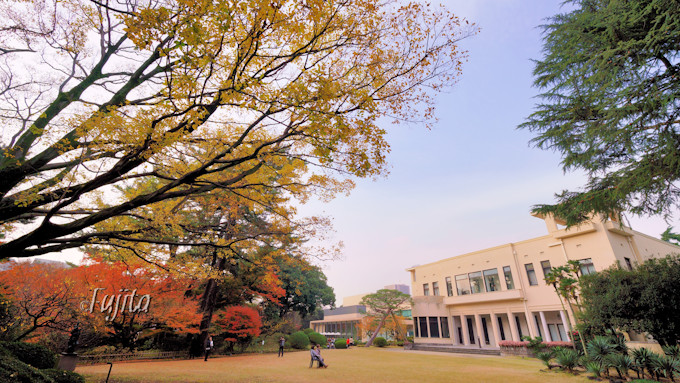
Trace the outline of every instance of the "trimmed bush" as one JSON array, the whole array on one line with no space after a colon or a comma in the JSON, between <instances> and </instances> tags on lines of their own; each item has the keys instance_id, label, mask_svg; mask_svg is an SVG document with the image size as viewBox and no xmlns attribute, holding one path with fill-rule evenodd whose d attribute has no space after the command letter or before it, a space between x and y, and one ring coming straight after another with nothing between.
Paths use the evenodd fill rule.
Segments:
<instances>
[{"instance_id":1,"label":"trimmed bush","mask_svg":"<svg viewBox=\"0 0 680 383\"><path fill-rule=\"evenodd\" d=\"M562 349L557 351L555 355L555 359L558 364L564 369L570 372L572 372L577 365L579 361L579 357L578 353L574 350L570 349Z\"/></svg>"},{"instance_id":2,"label":"trimmed bush","mask_svg":"<svg viewBox=\"0 0 680 383\"><path fill-rule=\"evenodd\" d=\"M387 341L384 337L376 337L373 342L374 345L378 347L386 347L388 342Z\"/></svg>"},{"instance_id":3,"label":"trimmed bush","mask_svg":"<svg viewBox=\"0 0 680 383\"><path fill-rule=\"evenodd\" d=\"M13 356L22 362L39 369L47 369L55 367L56 361L56 354L45 347L41 345L21 342L0 342L0 346L8 351Z\"/></svg>"},{"instance_id":4,"label":"trimmed bush","mask_svg":"<svg viewBox=\"0 0 680 383\"><path fill-rule=\"evenodd\" d=\"M335 348L338 349L347 349L346 338L339 338L335 340Z\"/></svg>"},{"instance_id":5,"label":"trimmed bush","mask_svg":"<svg viewBox=\"0 0 680 383\"><path fill-rule=\"evenodd\" d=\"M4 356L0 356L0 382L25 383L56 383L55 381L47 376L41 371L15 358Z\"/></svg>"},{"instance_id":6,"label":"trimmed bush","mask_svg":"<svg viewBox=\"0 0 680 383\"><path fill-rule=\"evenodd\" d=\"M55 369L48 369L42 371L44 374L54 380L55 383L85 383L85 378L77 373L63 370Z\"/></svg>"},{"instance_id":7,"label":"trimmed bush","mask_svg":"<svg viewBox=\"0 0 680 383\"><path fill-rule=\"evenodd\" d=\"M325 347L327 343L327 339L326 336L316 332L312 332L308 334L307 334L311 343L321 345Z\"/></svg>"},{"instance_id":8,"label":"trimmed bush","mask_svg":"<svg viewBox=\"0 0 680 383\"><path fill-rule=\"evenodd\" d=\"M309 336L309 334L314 333L314 330L311 328L304 328L306 329L302 330L305 334Z\"/></svg>"},{"instance_id":9,"label":"trimmed bush","mask_svg":"<svg viewBox=\"0 0 680 383\"><path fill-rule=\"evenodd\" d=\"M289 342L291 347L297 349L305 349L309 346L310 342L310 340L308 336L302 331L298 331L298 332L291 334L288 340Z\"/></svg>"}]
</instances>

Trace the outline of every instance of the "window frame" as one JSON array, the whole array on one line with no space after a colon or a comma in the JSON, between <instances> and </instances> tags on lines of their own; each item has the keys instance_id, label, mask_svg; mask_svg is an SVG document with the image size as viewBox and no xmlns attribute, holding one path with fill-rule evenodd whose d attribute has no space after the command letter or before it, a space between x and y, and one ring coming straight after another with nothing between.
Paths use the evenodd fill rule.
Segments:
<instances>
[{"instance_id":1,"label":"window frame","mask_svg":"<svg viewBox=\"0 0 680 383\"><path fill-rule=\"evenodd\" d=\"M503 266L503 270L504 278L507 290L515 290L514 279L512 275L512 271L510 266ZM508 283L508 278L510 281L510 286Z\"/></svg>"},{"instance_id":2,"label":"window frame","mask_svg":"<svg viewBox=\"0 0 680 383\"><path fill-rule=\"evenodd\" d=\"M429 287L429 283L424 283L423 286L423 296L427 296L431 295L428 293L430 292Z\"/></svg>"},{"instance_id":3,"label":"window frame","mask_svg":"<svg viewBox=\"0 0 680 383\"><path fill-rule=\"evenodd\" d=\"M486 291L487 292L492 292L501 291L501 284L500 279L497 268L492 268L494 269L490 269L484 270L482 271L482 275L484 280ZM490 277L492 280L495 275L496 284L498 286L494 289L491 289L491 284L490 284L488 279L486 278ZM486 273L489 272L488 274Z\"/></svg>"},{"instance_id":4,"label":"window frame","mask_svg":"<svg viewBox=\"0 0 680 383\"><path fill-rule=\"evenodd\" d=\"M432 290L433 296L439 296L439 286L437 281L433 281L435 282L432 282Z\"/></svg>"},{"instance_id":5,"label":"window frame","mask_svg":"<svg viewBox=\"0 0 680 383\"><path fill-rule=\"evenodd\" d=\"M533 263L528 263L526 264L525 265L525 270L527 275L527 279L529 283L530 286L536 286L538 285L538 281Z\"/></svg>"},{"instance_id":6,"label":"window frame","mask_svg":"<svg viewBox=\"0 0 680 383\"><path fill-rule=\"evenodd\" d=\"M445 278L445 280L447 291L447 296L449 296L449 297L454 295L453 292L453 288L452 281L450 276L449 276Z\"/></svg>"}]
</instances>

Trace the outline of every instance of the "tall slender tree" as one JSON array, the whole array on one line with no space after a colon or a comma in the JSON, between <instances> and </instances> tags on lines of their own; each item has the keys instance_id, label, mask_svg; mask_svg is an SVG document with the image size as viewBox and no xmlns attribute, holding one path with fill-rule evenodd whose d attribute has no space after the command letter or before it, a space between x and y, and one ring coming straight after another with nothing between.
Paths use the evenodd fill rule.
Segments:
<instances>
[{"instance_id":1,"label":"tall slender tree","mask_svg":"<svg viewBox=\"0 0 680 383\"><path fill-rule=\"evenodd\" d=\"M536 62L534 73L536 86L542 90L536 110L520 127L536 133L532 143L538 147L560 152L564 170L584 170L588 176L588 182L581 191L564 191L557 195L557 204L536 205L533 211L563 217L570 226L586 220L595 212L607 217L628 210L635 214L669 216L679 205L680 190L677 185L680 175L680 104L677 97L680 92L680 8L675 0L571 0L566 2L567 12L552 17L544 27L544 56Z\"/></svg>"}]
</instances>

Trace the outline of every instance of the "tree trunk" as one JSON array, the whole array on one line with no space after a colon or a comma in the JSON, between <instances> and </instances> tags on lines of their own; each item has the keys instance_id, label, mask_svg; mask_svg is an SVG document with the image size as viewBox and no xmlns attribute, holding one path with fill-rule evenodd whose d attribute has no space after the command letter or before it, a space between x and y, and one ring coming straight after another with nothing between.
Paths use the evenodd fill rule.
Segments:
<instances>
[{"instance_id":1,"label":"tree trunk","mask_svg":"<svg viewBox=\"0 0 680 383\"><path fill-rule=\"evenodd\" d=\"M391 312L391 311L385 314L384 314L377 328L371 337L370 337L365 346L370 347L385 323L387 317Z\"/></svg>"},{"instance_id":2,"label":"tree trunk","mask_svg":"<svg viewBox=\"0 0 680 383\"><path fill-rule=\"evenodd\" d=\"M199 338L199 343L202 348L209 335L208 330L211 324L218 296L218 281L214 278L210 278L207 283L203 294L200 300L200 308L203 313L199 328L200 333ZM224 271L226 263L226 258L222 256L214 267L219 271Z\"/></svg>"}]
</instances>

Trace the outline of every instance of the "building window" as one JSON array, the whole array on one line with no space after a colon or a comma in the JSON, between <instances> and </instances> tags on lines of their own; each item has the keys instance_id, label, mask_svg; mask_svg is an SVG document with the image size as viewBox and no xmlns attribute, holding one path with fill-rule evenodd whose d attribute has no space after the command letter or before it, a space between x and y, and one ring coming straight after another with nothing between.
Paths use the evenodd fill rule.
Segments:
<instances>
[{"instance_id":1,"label":"building window","mask_svg":"<svg viewBox=\"0 0 680 383\"><path fill-rule=\"evenodd\" d=\"M522 329L519 317L520 316L514 315L518 332L519 338L522 339L523 335Z\"/></svg>"},{"instance_id":2,"label":"building window","mask_svg":"<svg viewBox=\"0 0 680 383\"><path fill-rule=\"evenodd\" d=\"M582 275L586 275L594 273L595 271L594 265L591 258L589 258L585 259L579 260L580 266L580 270Z\"/></svg>"},{"instance_id":3,"label":"building window","mask_svg":"<svg viewBox=\"0 0 680 383\"><path fill-rule=\"evenodd\" d=\"M425 338L429 337L428 332L427 321L427 317L419 317L420 331L420 336L424 338Z\"/></svg>"},{"instance_id":4,"label":"building window","mask_svg":"<svg viewBox=\"0 0 680 383\"><path fill-rule=\"evenodd\" d=\"M446 281L447 295L449 296L453 296L453 289L452 284L451 277L446 277Z\"/></svg>"},{"instance_id":5,"label":"building window","mask_svg":"<svg viewBox=\"0 0 680 383\"><path fill-rule=\"evenodd\" d=\"M423 283L423 295L425 296L429 296L429 284L425 283L424 285Z\"/></svg>"},{"instance_id":6,"label":"building window","mask_svg":"<svg viewBox=\"0 0 680 383\"><path fill-rule=\"evenodd\" d=\"M468 316L467 320L468 334L470 342L470 344L476 344L474 335L474 331L473 327L472 318L469 318Z\"/></svg>"},{"instance_id":7,"label":"building window","mask_svg":"<svg viewBox=\"0 0 680 383\"><path fill-rule=\"evenodd\" d=\"M514 283L510 266L504 266L503 269L505 280L507 290L513 290L514 288Z\"/></svg>"},{"instance_id":8,"label":"building window","mask_svg":"<svg viewBox=\"0 0 680 383\"><path fill-rule=\"evenodd\" d=\"M497 316L498 325L500 333L501 340L506 340L503 324L502 318L499 316Z\"/></svg>"},{"instance_id":9,"label":"building window","mask_svg":"<svg viewBox=\"0 0 680 383\"><path fill-rule=\"evenodd\" d=\"M433 290L433 294L434 296L438 296L440 295L439 292L438 282L433 282L432 285Z\"/></svg>"},{"instance_id":10,"label":"building window","mask_svg":"<svg viewBox=\"0 0 680 383\"><path fill-rule=\"evenodd\" d=\"M415 337L420 337L418 317L414 317L413 319L414 325Z\"/></svg>"},{"instance_id":11,"label":"building window","mask_svg":"<svg viewBox=\"0 0 680 383\"><path fill-rule=\"evenodd\" d=\"M544 277L547 277L551 270L551 266L549 261L545 260L546 261L541 261L541 265L543 272Z\"/></svg>"},{"instance_id":12,"label":"building window","mask_svg":"<svg viewBox=\"0 0 680 383\"><path fill-rule=\"evenodd\" d=\"M439 322L437 317L429 317L430 333L430 337L435 338L439 338Z\"/></svg>"},{"instance_id":13,"label":"building window","mask_svg":"<svg viewBox=\"0 0 680 383\"><path fill-rule=\"evenodd\" d=\"M628 269L628 270L632 271L633 270L633 266L631 262L630 258L626 257L624 257L625 262Z\"/></svg>"},{"instance_id":14,"label":"building window","mask_svg":"<svg viewBox=\"0 0 680 383\"><path fill-rule=\"evenodd\" d=\"M441 337L444 338L450 338L450 334L448 321L447 317L440 317L441 329Z\"/></svg>"},{"instance_id":15,"label":"building window","mask_svg":"<svg viewBox=\"0 0 680 383\"><path fill-rule=\"evenodd\" d=\"M497 269L491 269L487 270L483 271L486 289L488 292L497 291L501 291L500 281Z\"/></svg>"},{"instance_id":16,"label":"building window","mask_svg":"<svg viewBox=\"0 0 680 383\"><path fill-rule=\"evenodd\" d=\"M467 295L471 293L470 288L469 280L467 274L461 274L463 275L459 275L455 276L457 291L458 296L462 295Z\"/></svg>"},{"instance_id":17,"label":"building window","mask_svg":"<svg viewBox=\"0 0 680 383\"><path fill-rule=\"evenodd\" d=\"M484 335L485 344L490 344L489 334L487 325L486 318L485 317L481 317L481 322Z\"/></svg>"},{"instance_id":18,"label":"building window","mask_svg":"<svg viewBox=\"0 0 680 383\"><path fill-rule=\"evenodd\" d=\"M472 294L485 292L483 279L482 277L482 273L480 270L479 272L475 272L471 273L468 274L471 288L471 292Z\"/></svg>"},{"instance_id":19,"label":"building window","mask_svg":"<svg viewBox=\"0 0 680 383\"><path fill-rule=\"evenodd\" d=\"M529 263L530 264L525 264L526 271L529 283L532 286L538 285L538 283L536 275L533 264Z\"/></svg>"},{"instance_id":20,"label":"building window","mask_svg":"<svg viewBox=\"0 0 680 383\"><path fill-rule=\"evenodd\" d=\"M534 317L536 325L538 332L538 336L542 338L543 338L542 330L542 326L540 322L539 317L536 315L534 315Z\"/></svg>"}]
</instances>

